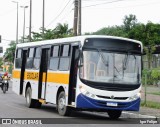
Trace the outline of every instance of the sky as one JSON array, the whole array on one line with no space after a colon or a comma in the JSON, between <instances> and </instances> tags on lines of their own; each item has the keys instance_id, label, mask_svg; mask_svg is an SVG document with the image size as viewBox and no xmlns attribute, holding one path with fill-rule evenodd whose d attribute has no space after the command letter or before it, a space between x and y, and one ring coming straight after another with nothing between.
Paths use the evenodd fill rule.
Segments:
<instances>
[{"instance_id":1,"label":"sky","mask_svg":"<svg viewBox=\"0 0 160 127\"><path fill-rule=\"evenodd\" d=\"M156 23L160 23L160 0L82 0L82 34L86 32L94 32L104 27L118 25L122 25L123 21L125 15L133 14L137 16L138 22L145 23L145 24L149 21ZM59 23L65 23L69 24L69 28L73 28L73 18L74 0L45 0L45 27L48 29L53 29ZM0 34L2 37L2 45L6 45L12 40L16 40L16 32L17 12L16 3L13 3L12 0L0 0ZM42 27L42 4L43 0L32 0L32 31L39 32L39 28ZM19 18L18 23L19 29L18 38L20 39L23 35L24 10L20 6L29 6L29 4L30 0L13 0L19 3L18 13ZM25 23L26 21L25 35L28 35L29 31L29 7L26 10L26 18Z\"/></svg>"}]
</instances>

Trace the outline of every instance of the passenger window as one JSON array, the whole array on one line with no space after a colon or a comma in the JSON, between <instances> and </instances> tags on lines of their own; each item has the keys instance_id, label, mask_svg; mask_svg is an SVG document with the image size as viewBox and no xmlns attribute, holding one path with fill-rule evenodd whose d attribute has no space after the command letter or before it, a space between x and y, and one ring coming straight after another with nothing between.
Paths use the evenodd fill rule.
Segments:
<instances>
[{"instance_id":1,"label":"passenger window","mask_svg":"<svg viewBox=\"0 0 160 127\"><path fill-rule=\"evenodd\" d=\"M50 60L49 69L53 70L54 71L58 70L59 60L59 52L60 46L56 45L58 46L53 46L51 49L51 56Z\"/></svg>"},{"instance_id":2,"label":"passenger window","mask_svg":"<svg viewBox=\"0 0 160 127\"><path fill-rule=\"evenodd\" d=\"M27 61L26 66L26 68L31 69L33 66L33 62L34 58L33 60L34 54L34 48L29 48L28 53L28 57L26 63Z\"/></svg>"},{"instance_id":3,"label":"passenger window","mask_svg":"<svg viewBox=\"0 0 160 127\"><path fill-rule=\"evenodd\" d=\"M22 52L22 51L23 50L19 49L18 48L16 58L21 58Z\"/></svg>"},{"instance_id":4,"label":"passenger window","mask_svg":"<svg viewBox=\"0 0 160 127\"><path fill-rule=\"evenodd\" d=\"M53 46L52 49L51 54L52 52L51 57L58 57L59 55L59 46Z\"/></svg>"},{"instance_id":5,"label":"passenger window","mask_svg":"<svg viewBox=\"0 0 160 127\"><path fill-rule=\"evenodd\" d=\"M61 46L61 56L66 57L64 56L69 56L70 54L70 45L65 45Z\"/></svg>"},{"instance_id":6,"label":"passenger window","mask_svg":"<svg viewBox=\"0 0 160 127\"><path fill-rule=\"evenodd\" d=\"M64 71L68 71L70 67L70 56L69 58L70 54L71 46L69 45L62 45L61 48L61 55L60 59L59 70Z\"/></svg>"},{"instance_id":7,"label":"passenger window","mask_svg":"<svg viewBox=\"0 0 160 127\"><path fill-rule=\"evenodd\" d=\"M29 58L33 58L34 54L34 48L30 48L29 51Z\"/></svg>"},{"instance_id":8,"label":"passenger window","mask_svg":"<svg viewBox=\"0 0 160 127\"><path fill-rule=\"evenodd\" d=\"M40 60L41 52L41 48L39 47L35 49L35 56L33 62L33 68L35 69L39 69L40 65Z\"/></svg>"},{"instance_id":9,"label":"passenger window","mask_svg":"<svg viewBox=\"0 0 160 127\"><path fill-rule=\"evenodd\" d=\"M35 55L36 59L38 56L38 59L41 55L41 48L39 46L37 49L36 47Z\"/></svg>"},{"instance_id":10,"label":"passenger window","mask_svg":"<svg viewBox=\"0 0 160 127\"><path fill-rule=\"evenodd\" d=\"M21 68L22 60L21 56L22 58L22 49L18 49L16 54L15 67L17 68Z\"/></svg>"}]
</instances>

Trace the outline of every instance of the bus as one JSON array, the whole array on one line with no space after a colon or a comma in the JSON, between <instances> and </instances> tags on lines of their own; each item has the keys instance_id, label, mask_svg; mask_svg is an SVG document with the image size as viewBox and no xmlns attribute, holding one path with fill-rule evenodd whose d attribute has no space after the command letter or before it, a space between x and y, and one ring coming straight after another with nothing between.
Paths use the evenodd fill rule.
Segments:
<instances>
[{"instance_id":1,"label":"bus","mask_svg":"<svg viewBox=\"0 0 160 127\"><path fill-rule=\"evenodd\" d=\"M141 94L140 95L141 87L142 53L143 49L142 44L140 41L119 37L112 36L90 35L80 36L34 42L17 44L15 56L13 75L13 83L12 90L16 93L25 97L26 99L26 105L30 108L40 108L42 104L51 104L56 105L56 108L59 114L64 116L70 114L72 110L91 111L107 112L110 118L117 119L121 116L122 111L138 111L140 106Z\"/></svg>"}]
</instances>

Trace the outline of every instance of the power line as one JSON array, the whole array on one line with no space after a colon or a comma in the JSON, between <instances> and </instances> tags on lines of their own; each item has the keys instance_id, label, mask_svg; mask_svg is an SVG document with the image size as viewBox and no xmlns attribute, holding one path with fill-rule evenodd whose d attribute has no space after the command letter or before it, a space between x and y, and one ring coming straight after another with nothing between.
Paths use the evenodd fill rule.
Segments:
<instances>
[{"instance_id":1,"label":"power line","mask_svg":"<svg viewBox=\"0 0 160 127\"><path fill-rule=\"evenodd\" d=\"M160 4L160 2L154 2L150 3L140 4L128 6L118 7L117 6L116 9L117 9L124 8L138 7L143 6L147 6L153 4ZM109 8L96 8L97 9L115 9L115 8L113 7ZM94 8L94 9L95 9L95 8Z\"/></svg>"},{"instance_id":2,"label":"power line","mask_svg":"<svg viewBox=\"0 0 160 127\"><path fill-rule=\"evenodd\" d=\"M65 14L63 18L61 18L60 22L62 22L65 18L66 20L66 16L69 17L69 16L73 10L73 9L74 8L70 9L70 11L67 11L69 12ZM72 4L70 7L71 8Z\"/></svg>"},{"instance_id":3,"label":"power line","mask_svg":"<svg viewBox=\"0 0 160 127\"><path fill-rule=\"evenodd\" d=\"M105 2L97 4L90 5L86 6L81 7L83 8L92 7L94 6L97 6L105 4L109 4L118 2L122 1L126 1L124 0L114 0L116 1Z\"/></svg>"},{"instance_id":4,"label":"power line","mask_svg":"<svg viewBox=\"0 0 160 127\"><path fill-rule=\"evenodd\" d=\"M70 2L72 0L69 0L65 6L57 16L45 27L51 26L50 25L62 14Z\"/></svg>"}]
</instances>

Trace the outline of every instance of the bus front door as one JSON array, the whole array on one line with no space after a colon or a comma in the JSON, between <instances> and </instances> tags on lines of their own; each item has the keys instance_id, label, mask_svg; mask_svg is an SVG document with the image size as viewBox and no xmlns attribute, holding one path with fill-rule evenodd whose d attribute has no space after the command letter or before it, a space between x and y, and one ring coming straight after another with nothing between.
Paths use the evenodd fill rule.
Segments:
<instances>
[{"instance_id":1,"label":"bus front door","mask_svg":"<svg viewBox=\"0 0 160 127\"><path fill-rule=\"evenodd\" d=\"M38 98L41 99L45 99L46 89L47 74L48 63L50 50L48 49L50 48L45 48L43 49L42 50L41 61L39 73L39 81L38 94Z\"/></svg>"},{"instance_id":2,"label":"bus front door","mask_svg":"<svg viewBox=\"0 0 160 127\"><path fill-rule=\"evenodd\" d=\"M23 84L24 80L25 68L27 56L27 50L22 50L22 62L21 69L20 82L20 92L19 90L20 94L20 96L23 92Z\"/></svg>"},{"instance_id":3,"label":"bus front door","mask_svg":"<svg viewBox=\"0 0 160 127\"><path fill-rule=\"evenodd\" d=\"M76 92L77 77L78 64L79 52L79 47L77 46L73 46L72 49L72 54L71 59L72 57L71 62L70 74L69 87L69 95L68 93L69 97L68 100L68 104L73 105L74 105Z\"/></svg>"}]
</instances>

